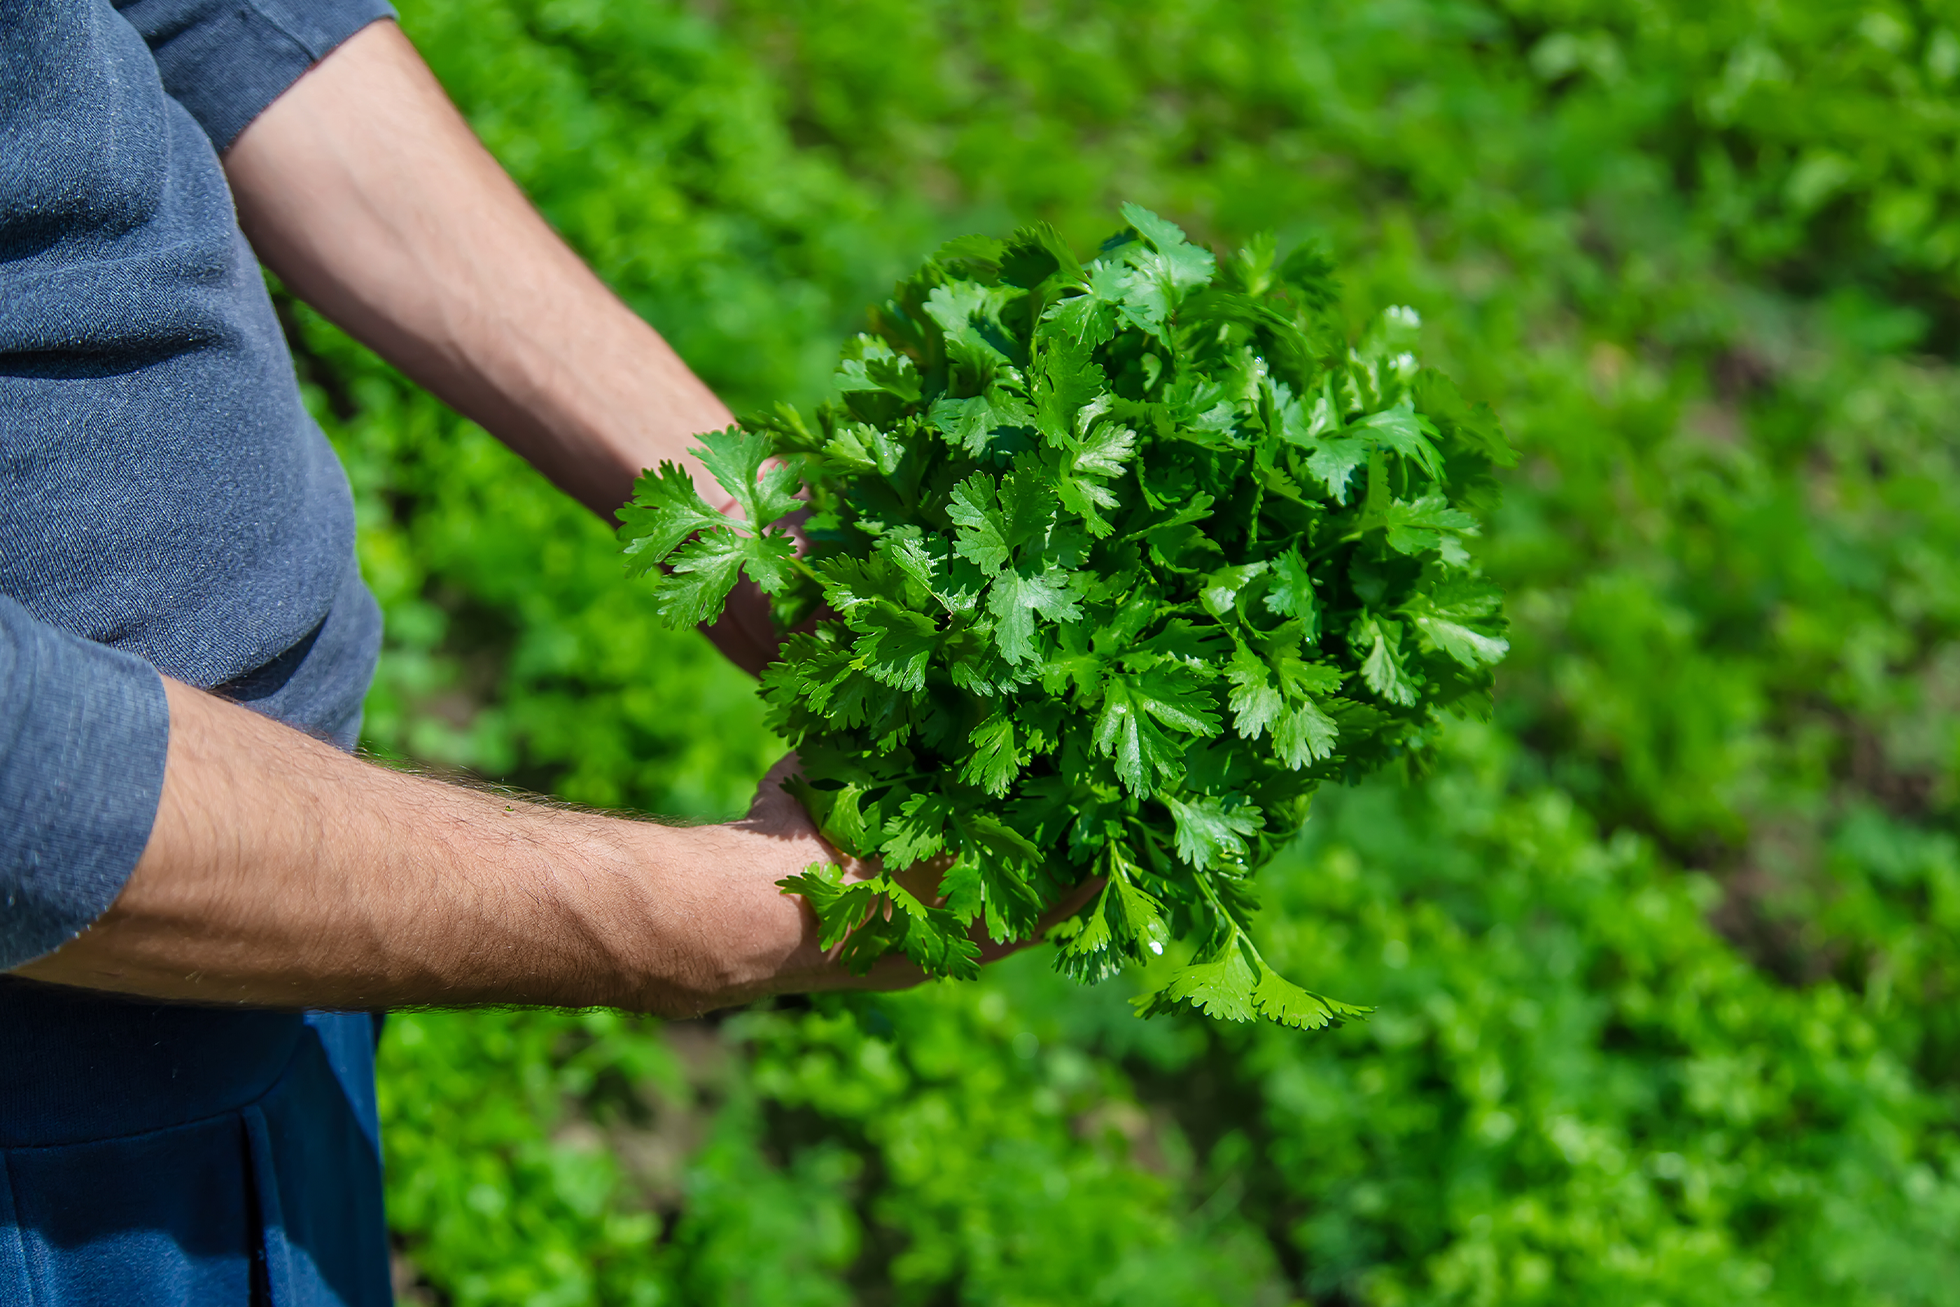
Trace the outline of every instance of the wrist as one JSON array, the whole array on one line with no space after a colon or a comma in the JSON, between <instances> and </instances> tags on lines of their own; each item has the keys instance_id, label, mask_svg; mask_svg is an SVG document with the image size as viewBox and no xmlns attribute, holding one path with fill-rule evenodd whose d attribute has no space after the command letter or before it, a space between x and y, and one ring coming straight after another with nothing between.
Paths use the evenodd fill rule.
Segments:
<instances>
[{"instance_id":1,"label":"wrist","mask_svg":"<svg viewBox=\"0 0 1960 1307\"><path fill-rule=\"evenodd\" d=\"M823 959L815 944L815 921L801 900L784 895L774 882L802 867L788 865L804 854L785 848L801 841L786 841L728 825L681 827L619 821L620 899L628 909L597 914L614 945L606 950L616 959L623 1005L679 1018L745 1003L786 987L792 977L821 970Z\"/></svg>"}]
</instances>

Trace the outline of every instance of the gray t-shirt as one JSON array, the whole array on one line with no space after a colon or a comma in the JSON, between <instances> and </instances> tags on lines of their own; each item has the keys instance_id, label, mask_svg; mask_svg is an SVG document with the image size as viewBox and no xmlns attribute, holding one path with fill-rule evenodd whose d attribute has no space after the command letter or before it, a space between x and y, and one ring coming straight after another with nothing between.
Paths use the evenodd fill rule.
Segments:
<instances>
[{"instance_id":1,"label":"gray t-shirt","mask_svg":"<svg viewBox=\"0 0 1960 1307\"><path fill-rule=\"evenodd\" d=\"M146 843L160 791L169 724L157 671L243 699L262 712L351 747L379 644L380 616L356 569L350 489L330 447L307 413L259 267L238 226L218 154L279 93L340 40L390 10L376 0L12 0L0 28L0 970L49 952L84 928L115 899Z\"/></svg>"}]
</instances>

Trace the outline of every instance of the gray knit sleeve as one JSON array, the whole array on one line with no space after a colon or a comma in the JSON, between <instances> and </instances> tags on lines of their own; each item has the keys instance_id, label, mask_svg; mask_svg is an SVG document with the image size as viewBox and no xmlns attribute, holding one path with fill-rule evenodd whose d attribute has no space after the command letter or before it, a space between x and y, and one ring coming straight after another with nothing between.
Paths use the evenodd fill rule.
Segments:
<instances>
[{"instance_id":1,"label":"gray knit sleeve","mask_svg":"<svg viewBox=\"0 0 1960 1307\"><path fill-rule=\"evenodd\" d=\"M0 595L0 970L9 969L51 951L83 930L115 900L144 850L160 800L169 732L169 715L160 675L143 659L70 635L39 620L8 596Z\"/></svg>"},{"instance_id":2,"label":"gray knit sleeve","mask_svg":"<svg viewBox=\"0 0 1960 1307\"><path fill-rule=\"evenodd\" d=\"M386 0L117 0L116 7L146 40L160 71L165 89L199 121L219 152L223 152L247 125L314 64L364 26L395 14Z\"/></svg>"}]
</instances>

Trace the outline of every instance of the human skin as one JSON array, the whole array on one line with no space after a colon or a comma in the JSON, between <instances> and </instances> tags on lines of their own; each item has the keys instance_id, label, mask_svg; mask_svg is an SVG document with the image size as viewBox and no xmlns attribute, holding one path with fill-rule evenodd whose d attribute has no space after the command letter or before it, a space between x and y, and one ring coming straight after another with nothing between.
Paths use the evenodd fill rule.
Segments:
<instances>
[{"instance_id":1,"label":"human skin","mask_svg":"<svg viewBox=\"0 0 1960 1307\"><path fill-rule=\"evenodd\" d=\"M765 778L747 818L727 825L676 826L575 811L443 783L366 762L192 687L165 679L171 722L163 794L147 847L115 904L74 942L13 972L33 979L163 999L321 1009L480 1004L610 1005L681 1016L781 992L915 983L919 974L901 959L884 959L868 978L850 976L819 948L814 913L775 884L817 862L840 862L851 877L871 871L837 855L780 785L791 759ZM239 137L224 159L243 227L261 258L289 287L467 416L488 428L596 513L611 515L641 469L671 458L712 484L685 449L694 433L728 424L728 411L652 330L612 295L551 231L470 132L399 29L385 21L359 32L280 97ZM746 592L708 635L751 671L773 657L776 639L759 595ZM920 868L918 890L929 894L933 868Z\"/></svg>"},{"instance_id":2,"label":"human skin","mask_svg":"<svg viewBox=\"0 0 1960 1307\"><path fill-rule=\"evenodd\" d=\"M557 808L399 772L360 759L194 688L167 680L172 729L162 798L153 831L137 869L109 912L77 940L15 972L31 978L166 999L292 1007L356 1008L482 1004L609 1005L673 1015L691 1014L780 991L910 983L917 975L894 963L861 982L830 962L817 944L815 918L802 900L783 895L773 882L835 855L771 773L745 820L723 825L675 826Z\"/></svg>"},{"instance_id":3,"label":"human skin","mask_svg":"<svg viewBox=\"0 0 1960 1307\"><path fill-rule=\"evenodd\" d=\"M607 520L625 503L640 472L668 459L682 464L711 497L719 488L688 450L699 433L728 426L734 417L653 329L622 303L555 234L470 130L397 25L373 23L337 48L243 131L223 158L241 225L259 257L290 289L440 398L497 436L574 498ZM774 658L777 641L759 591L745 584L731 598L728 615L707 632L724 653L753 674Z\"/></svg>"}]
</instances>

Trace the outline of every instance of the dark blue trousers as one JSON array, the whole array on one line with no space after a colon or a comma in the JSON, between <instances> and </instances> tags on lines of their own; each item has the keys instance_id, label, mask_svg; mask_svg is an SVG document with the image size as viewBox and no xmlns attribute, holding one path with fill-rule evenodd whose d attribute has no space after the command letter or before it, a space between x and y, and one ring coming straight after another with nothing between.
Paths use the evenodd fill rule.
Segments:
<instances>
[{"instance_id":1,"label":"dark blue trousers","mask_svg":"<svg viewBox=\"0 0 1960 1307\"><path fill-rule=\"evenodd\" d=\"M276 1307L381 1307L391 1301L373 1072L376 1021L367 1014L304 1014L147 1004L0 977L0 1304L10 1307L159 1307L266 1304Z\"/></svg>"}]
</instances>

